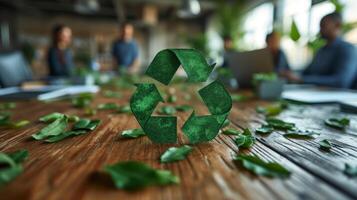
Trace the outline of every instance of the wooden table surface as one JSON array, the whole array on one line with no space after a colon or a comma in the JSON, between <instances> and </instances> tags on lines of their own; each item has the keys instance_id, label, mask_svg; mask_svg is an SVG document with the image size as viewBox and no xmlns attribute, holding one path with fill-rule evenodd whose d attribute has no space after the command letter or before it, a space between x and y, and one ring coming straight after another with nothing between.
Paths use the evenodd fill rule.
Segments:
<instances>
[{"instance_id":1,"label":"wooden table surface","mask_svg":"<svg viewBox=\"0 0 357 200\"><path fill-rule=\"evenodd\" d=\"M357 116L340 112L337 105L292 105L278 116L278 118L295 123L298 127L316 131L322 134L315 140L303 140L289 139L282 136L283 132L276 131L267 136L256 135L257 140L254 146L248 150L239 150L233 142L234 137L220 134L211 142L195 145L193 151L185 160L174 163L162 164L158 161L159 156L169 147L189 143L179 130L179 144L154 144L146 137L135 139L124 139L117 135L122 131L140 127L132 114L117 114L110 111L99 111L90 118L103 120L101 125L94 131L86 135L71 138L55 143L50 144L33 140L29 137L45 125L37 121L40 116L54 112L84 116L82 109L74 108L69 101L60 101L49 103L33 101L17 102L17 108L13 110L13 119L27 119L32 122L29 126L19 129L0 129L0 151L9 152L21 149L27 149L30 155L24 164L24 172L14 180L0 189L0 199L56 199L60 200L79 199L107 200L114 199L151 199L155 200L182 199L289 199L357 199L357 178L350 178L343 174L344 164L348 163L357 164ZM129 192L115 188L109 179L103 179L100 175L100 171L104 165L128 160L134 160L144 162L155 168L170 170L181 179L180 185L152 186L137 191ZM277 161L292 172L288 179L270 178L256 176L232 163L232 156L238 153L255 154L267 161ZM270 103L253 99L245 102L235 102L229 117L231 121L230 127L239 129L248 128L253 130L261 125L264 121L264 116L255 112L256 106ZM344 132L327 127L323 123L323 119L333 116L348 116L351 120L351 126ZM193 99L188 102L184 100L182 89L175 89L179 100L175 104L189 104L193 106L195 111L202 114L207 112L205 107L193 93ZM113 102L123 105L128 104L132 91L124 91L124 97L119 99L106 98L101 93L97 94L91 106L107 102ZM330 152L320 151L318 141L323 139L330 139L334 145ZM178 117L178 128L188 117L191 112L179 112Z\"/></svg>"}]
</instances>

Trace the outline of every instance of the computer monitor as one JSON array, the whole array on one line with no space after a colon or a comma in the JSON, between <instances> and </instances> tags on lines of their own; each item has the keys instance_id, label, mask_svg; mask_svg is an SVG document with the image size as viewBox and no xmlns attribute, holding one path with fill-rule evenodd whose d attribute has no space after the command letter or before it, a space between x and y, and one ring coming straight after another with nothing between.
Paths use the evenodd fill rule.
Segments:
<instances>
[{"instance_id":1,"label":"computer monitor","mask_svg":"<svg viewBox=\"0 0 357 200\"><path fill-rule=\"evenodd\" d=\"M237 80L239 88L247 88L252 87L252 79L254 74L259 73L269 73L274 71L274 67L272 57L268 49L261 49L257 50L243 52L230 52L227 54L228 62L228 66L232 71L234 75Z\"/></svg>"}]
</instances>

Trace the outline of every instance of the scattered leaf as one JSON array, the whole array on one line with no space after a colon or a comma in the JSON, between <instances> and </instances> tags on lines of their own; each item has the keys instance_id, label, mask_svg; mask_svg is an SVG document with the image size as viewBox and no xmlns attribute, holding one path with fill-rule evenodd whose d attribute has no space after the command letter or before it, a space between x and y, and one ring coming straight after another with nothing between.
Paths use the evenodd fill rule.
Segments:
<instances>
[{"instance_id":1,"label":"scattered leaf","mask_svg":"<svg viewBox=\"0 0 357 200\"><path fill-rule=\"evenodd\" d=\"M96 114L97 112L97 110L93 108L87 107L87 109L86 107L84 111L85 115L87 115L91 116Z\"/></svg>"},{"instance_id":2,"label":"scattered leaf","mask_svg":"<svg viewBox=\"0 0 357 200\"><path fill-rule=\"evenodd\" d=\"M242 134L238 135L239 136L235 138L234 141L237 146L237 147L242 148L250 148L255 142L255 138L252 134L250 130L246 128L246 129L243 130Z\"/></svg>"},{"instance_id":3,"label":"scattered leaf","mask_svg":"<svg viewBox=\"0 0 357 200\"><path fill-rule=\"evenodd\" d=\"M326 125L336 129L344 130L350 123L350 120L347 118L328 118L330 119L326 119L324 122Z\"/></svg>"},{"instance_id":4,"label":"scattered leaf","mask_svg":"<svg viewBox=\"0 0 357 200\"><path fill-rule=\"evenodd\" d=\"M32 139L33 138L37 140L41 140L46 138L50 136L53 136L61 134L66 128L68 123L68 119L65 115L61 118L59 118L42 129L37 133L32 135Z\"/></svg>"},{"instance_id":5,"label":"scattered leaf","mask_svg":"<svg viewBox=\"0 0 357 200\"><path fill-rule=\"evenodd\" d=\"M68 121L71 122L77 122L81 119L77 116L75 115L72 115L68 116Z\"/></svg>"},{"instance_id":6,"label":"scattered leaf","mask_svg":"<svg viewBox=\"0 0 357 200\"><path fill-rule=\"evenodd\" d=\"M52 122L60 118L63 118L64 116L64 114L56 112L43 116L40 118L39 119L40 122L44 122L47 123Z\"/></svg>"},{"instance_id":7,"label":"scattered leaf","mask_svg":"<svg viewBox=\"0 0 357 200\"><path fill-rule=\"evenodd\" d=\"M223 123L222 127L220 128L224 128L228 126L229 126L230 122L230 121L227 117Z\"/></svg>"},{"instance_id":8,"label":"scattered leaf","mask_svg":"<svg viewBox=\"0 0 357 200\"><path fill-rule=\"evenodd\" d=\"M286 178L286 177L290 176L291 172L279 164L275 162L266 162L260 159L259 157L250 155L238 154L234 159L235 163L239 164L239 165L257 175L272 177Z\"/></svg>"},{"instance_id":9,"label":"scattered leaf","mask_svg":"<svg viewBox=\"0 0 357 200\"><path fill-rule=\"evenodd\" d=\"M74 131L78 130L82 130L91 131L95 129L100 123L100 120L81 119L79 121L74 124L73 129Z\"/></svg>"},{"instance_id":10,"label":"scattered leaf","mask_svg":"<svg viewBox=\"0 0 357 200\"><path fill-rule=\"evenodd\" d=\"M23 170L22 163L28 156L28 154L27 150L21 150L11 153L6 153L0 152L0 186L4 185L9 182L16 178L19 174L21 174Z\"/></svg>"},{"instance_id":11,"label":"scattered leaf","mask_svg":"<svg viewBox=\"0 0 357 200\"><path fill-rule=\"evenodd\" d=\"M112 165L108 165L104 167L104 171L110 175L116 187L116 188L132 190L142 188L151 185L159 185L174 184L179 183L179 178L171 173L170 171L164 170L160 170L154 169L147 165L146 164L134 161L127 161L123 162L120 162Z\"/></svg>"},{"instance_id":12,"label":"scattered leaf","mask_svg":"<svg viewBox=\"0 0 357 200\"><path fill-rule=\"evenodd\" d=\"M232 101L235 102L242 102L247 100L251 97L245 96L247 95L237 94L231 94Z\"/></svg>"},{"instance_id":13,"label":"scattered leaf","mask_svg":"<svg viewBox=\"0 0 357 200\"><path fill-rule=\"evenodd\" d=\"M236 129L230 128L226 129L221 132L226 135L238 135L242 133L242 132Z\"/></svg>"},{"instance_id":14,"label":"scattered leaf","mask_svg":"<svg viewBox=\"0 0 357 200\"><path fill-rule=\"evenodd\" d=\"M168 149L161 155L160 160L162 163L173 162L181 160L184 160L189 153L192 152L192 147L187 145L183 145L185 146L177 147L172 147Z\"/></svg>"},{"instance_id":15,"label":"scattered leaf","mask_svg":"<svg viewBox=\"0 0 357 200\"><path fill-rule=\"evenodd\" d=\"M269 126L273 127L274 129L285 130L294 130L295 128L295 124L293 123L286 122L282 120L275 118L269 118L265 120L267 121L265 122L267 122Z\"/></svg>"},{"instance_id":16,"label":"scattered leaf","mask_svg":"<svg viewBox=\"0 0 357 200\"><path fill-rule=\"evenodd\" d=\"M117 113L131 113L131 109L129 105L125 105L123 106L119 106L117 110Z\"/></svg>"},{"instance_id":17,"label":"scattered leaf","mask_svg":"<svg viewBox=\"0 0 357 200\"><path fill-rule=\"evenodd\" d=\"M174 95L168 95L167 100L168 103L175 103L177 101L177 97Z\"/></svg>"},{"instance_id":18,"label":"scattered leaf","mask_svg":"<svg viewBox=\"0 0 357 200\"><path fill-rule=\"evenodd\" d=\"M143 136L145 136L146 135L144 131L142 129L138 128L139 129L131 129L125 130L121 132L121 136L125 138L137 138Z\"/></svg>"},{"instance_id":19,"label":"scattered leaf","mask_svg":"<svg viewBox=\"0 0 357 200\"><path fill-rule=\"evenodd\" d=\"M103 93L104 96L108 98L121 98L122 96L122 94L120 92L108 90L105 90Z\"/></svg>"},{"instance_id":20,"label":"scattered leaf","mask_svg":"<svg viewBox=\"0 0 357 200\"><path fill-rule=\"evenodd\" d=\"M345 163L345 167L344 172L347 176L352 177L353 177L357 176L357 166L353 166L347 163Z\"/></svg>"},{"instance_id":21,"label":"scattered leaf","mask_svg":"<svg viewBox=\"0 0 357 200\"><path fill-rule=\"evenodd\" d=\"M72 104L74 107L81 108L87 107L91 104L93 97L94 96L90 93L85 93L81 94L73 98L72 99Z\"/></svg>"},{"instance_id":22,"label":"scattered leaf","mask_svg":"<svg viewBox=\"0 0 357 200\"><path fill-rule=\"evenodd\" d=\"M268 125L262 125L261 127L256 129L255 132L259 134L269 134L274 131L274 128Z\"/></svg>"},{"instance_id":23,"label":"scattered leaf","mask_svg":"<svg viewBox=\"0 0 357 200\"><path fill-rule=\"evenodd\" d=\"M54 136L51 136L46 139L45 142L51 143L60 141L68 137L73 136L81 135L87 133L87 131L81 130L78 130L74 131L67 131L62 133L62 134Z\"/></svg>"},{"instance_id":24,"label":"scattered leaf","mask_svg":"<svg viewBox=\"0 0 357 200\"><path fill-rule=\"evenodd\" d=\"M307 131L297 130L289 130L286 134L282 135L287 138L298 139L315 139L318 134L319 136L319 133L314 132L306 130Z\"/></svg>"},{"instance_id":25,"label":"scattered leaf","mask_svg":"<svg viewBox=\"0 0 357 200\"><path fill-rule=\"evenodd\" d=\"M258 106L256 109L257 112L265 115L266 116L275 116L279 114L285 109L287 108L287 103L285 102L278 102L280 103L275 103L271 105L263 107L262 106Z\"/></svg>"},{"instance_id":26,"label":"scattered leaf","mask_svg":"<svg viewBox=\"0 0 357 200\"><path fill-rule=\"evenodd\" d=\"M160 108L158 112L159 114L172 115L176 113L176 111L175 107L171 106L164 106Z\"/></svg>"},{"instance_id":27,"label":"scattered leaf","mask_svg":"<svg viewBox=\"0 0 357 200\"><path fill-rule=\"evenodd\" d=\"M119 108L119 106L115 103L102 103L104 104L99 104L97 107L97 109L102 110L115 110Z\"/></svg>"},{"instance_id":28,"label":"scattered leaf","mask_svg":"<svg viewBox=\"0 0 357 200\"><path fill-rule=\"evenodd\" d=\"M174 107L176 108L175 109L178 111L180 111L184 112L188 111L192 109L192 107L188 105L178 105Z\"/></svg>"},{"instance_id":29,"label":"scattered leaf","mask_svg":"<svg viewBox=\"0 0 357 200\"><path fill-rule=\"evenodd\" d=\"M320 148L319 146L319 148L323 150L328 151L330 150L332 146L331 142L326 139L319 141Z\"/></svg>"},{"instance_id":30,"label":"scattered leaf","mask_svg":"<svg viewBox=\"0 0 357 200\"><path fill-rule=\"evenodd\" d=\"M8 102L0 104L0 110L7 110L16 108L16 103L12 102Z\"/></svg>"}]
</instances>

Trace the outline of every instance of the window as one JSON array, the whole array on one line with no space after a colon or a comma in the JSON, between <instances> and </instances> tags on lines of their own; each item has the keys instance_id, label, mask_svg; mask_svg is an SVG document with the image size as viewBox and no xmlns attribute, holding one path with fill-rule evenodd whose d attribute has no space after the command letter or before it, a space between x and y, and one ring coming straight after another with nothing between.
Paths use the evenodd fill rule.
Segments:
<instances>
[{"instance_id":1,"label":"window","mask_svg":"<svg viewBox=\"0 0 357 200\"><path fill-rule=\"evenodd\" d=\"M248 50L257 49L265 47L265 40L266 34L272 30L273 24L273 4L271 3L265 3L250 11L247 15L244 22L243 29L245 33L243 38L242 39L241 45L240 49L244 49Z\"/></svg>"}]
</instances>

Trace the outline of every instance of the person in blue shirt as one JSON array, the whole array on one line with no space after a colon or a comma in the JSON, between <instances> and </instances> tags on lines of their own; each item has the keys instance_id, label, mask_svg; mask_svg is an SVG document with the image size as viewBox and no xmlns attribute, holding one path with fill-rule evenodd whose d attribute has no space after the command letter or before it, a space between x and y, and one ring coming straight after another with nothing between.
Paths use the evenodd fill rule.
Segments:
<instances>
[{"instance_id":1,"label":"person in blue shirt","mask_svg":"<svg viewBox=\"0 0 357 200\"><path fill-rule=\"evenodd\" d=\"M133 39L134 29L133 25L129 23L125 23L120 27L120 32L119 39L114 42L112 49L112 55L114 59L114 67L119 69L123 68L129 71L130 72L136 72L138 71L139 63L138 59L139 53L138 46L135 40Z\"/></svg>"},{"instance_id":2,"label":"person in blue shirt","mask_svg":"<svg viewBox=\"0 0 357 200\"><path fill-rule=\"evenodd\" d=\"M72 53L69 47L71 43L72 32L69 27L62 24L58 24L53 28L52 37L52 44L48 51L47 58L48 65L49 69L49 76L54 77L63 77L71 75L73 70L73 58Z\"/></svg>"},{"instance_id":3,"label":"person in blue shirt","mask_svg":"<svg viewBox=\"0 0 357 200\"><path fill-rule=\"evenodd\" d=\"M357 56L355 47L353 45L342 40L340 36L342 31L342 16L338 13L332 13L323 17L320 22L320 36L326 41L326 45L320 49L319 49L310 65L305 69L301 76L297 76L290 73L287 74L287 78L293 82L319 85L324 86L342 88L351 88L357 76Z\"/></svg>"},{"instance_id":4,"label":"person in blue shirt","mask_svg":"<svg viewBox=\"0 0 357 200\"><path fill-rule=\"evenodd\" d=\"M266 42L267 48L271 54L274 66L275 71L279 74L289 70L290 68L285 54L281 48L280 45L280 36L278 32L274 31L273 31L266 35Z\"/></svg>"}]
</instances>

